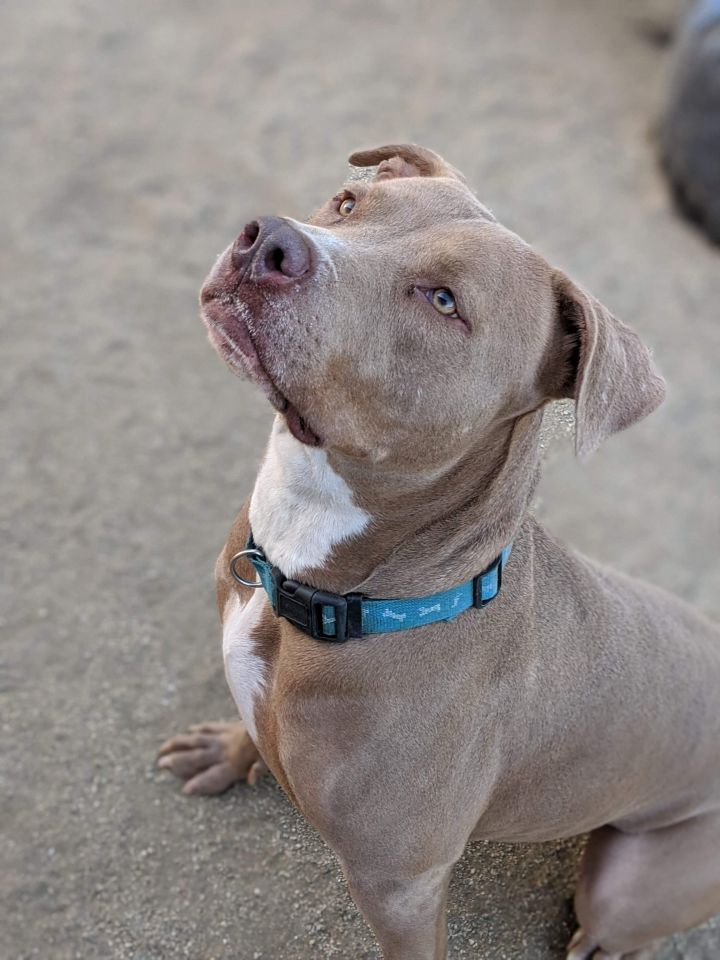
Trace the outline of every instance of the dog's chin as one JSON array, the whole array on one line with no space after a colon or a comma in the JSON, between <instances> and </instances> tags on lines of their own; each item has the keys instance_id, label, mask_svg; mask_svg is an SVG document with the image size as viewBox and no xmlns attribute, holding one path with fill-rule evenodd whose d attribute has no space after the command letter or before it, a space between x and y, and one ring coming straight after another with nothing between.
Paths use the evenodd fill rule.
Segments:
<instances>
[{"instance_id":1,"label":"dog's chin","mask_svg":"<svg viewBox=\"0 0 720 960\"><path fill-rule=\"evenodd\" d=\"M236 314L229 304L214 300L203 305L202 316L208 331L209 339L216 351L234 373L257 384L263 391L273 408L284 416L291 434L300 442L309 446L320 446L322 441L298 409L278 388L269 375L246 325Z\"/></svg>"}]
</instances>

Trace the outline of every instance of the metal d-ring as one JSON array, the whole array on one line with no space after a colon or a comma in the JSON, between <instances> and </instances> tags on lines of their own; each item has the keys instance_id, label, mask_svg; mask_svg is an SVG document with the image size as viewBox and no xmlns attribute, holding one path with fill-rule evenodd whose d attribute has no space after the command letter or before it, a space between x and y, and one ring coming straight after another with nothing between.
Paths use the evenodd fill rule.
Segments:
<instances>
[{"instance_id":1,"label":"metal d-ring","mask_svg":"<svg viewBox=\"0 0 720 960\"><path fill-rule=\"evenodd\" d=\"M255 548L242 550L233 556L229 563L230 572L235 580L242 585L254 589L264 586L260 578L256 581L247 581L240 576L236 569L236 563L241 557L250 556L255 556L264 559L264 555L262 551Z\"/></svg>"}]
</instances>

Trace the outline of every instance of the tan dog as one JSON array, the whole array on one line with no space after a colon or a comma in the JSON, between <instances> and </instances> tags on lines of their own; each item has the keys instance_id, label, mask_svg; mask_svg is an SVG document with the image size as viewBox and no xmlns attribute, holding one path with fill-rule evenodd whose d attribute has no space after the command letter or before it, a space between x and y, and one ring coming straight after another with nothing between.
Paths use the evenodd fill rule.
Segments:
<instances>
[{"instance_id":1,"label":"tan dog","mask_svg":"<svg viewBox=\"0 0 720 960\"><path fill-rule=\"evenodd\" d=\"M351 182L307 223L268 217L251 223L217 262L200 296L211 341L233 370L257 380L279 412L254 491L235 524L216 568L226 671L243 723L201 727L164 745L160 764L187 780L186 793L212 793L259 774L264 760L292 800L338 854L353 895L390 960L439 960L446 956L445 903L450 872L469 838L517 841L557 839L591 831L575 903L580 926L567 955L575 960L626 956L663 936L698 923L720 909L720 632L686 605L661 591L596 565L555 541L527 512L538 477L538 441L543 406L552 398L575 397L577 453L587 456L607 436L643 418L663 400L664 386L638 336L497 221L442 159L421 147L401 145L354 154L353 165L380 165L373 181ZM470 580L514 542L499 596L446 622L336 643L312 638L273 612L265 592L237 585L229 561L247 545L250 525L255 542L283 575L339 595L354 591L372 598L422 598ZM256 579L253 567L243 558L235 568L247 581Z\"/></svg>"}]
</instances>

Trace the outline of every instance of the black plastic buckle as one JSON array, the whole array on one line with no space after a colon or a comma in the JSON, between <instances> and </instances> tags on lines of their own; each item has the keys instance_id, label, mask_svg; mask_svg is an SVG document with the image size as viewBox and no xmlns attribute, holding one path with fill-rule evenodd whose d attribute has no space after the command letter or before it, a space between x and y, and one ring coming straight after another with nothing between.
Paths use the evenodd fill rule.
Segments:
<instances>
[{"instance_id":1,"label":"black plastic buckle","mask_svg":"<svg viewBox=\"0 0 720 960\"><path fill-rule=\"evenodd\" d=\"M358 637L362 636L361 607L362 595L350 593L344 596L320 590L294 580L285 579L280 571L273 569L276 591L276 614L288 620L299 629L315 639L331 642L344 642L350 637ZM335 633L331 634L324 632L323 607L331 607L334 612Z\"/></svg>"},{"instance_id":2,"label":"black plastic buckle","mask_svg":"<svg viewBox=\"0 0 720 960\"><path fill-rule=\"evenodd\" d=\"M476 608L482 608L491 602L499 594L502 583L502 573L503 569L502 556L501 554L487 569L473 579L473 606ZM482 598L482 584L483 578L495 570L497 570L496 590L492 597L485 599Z\"/></svg>"}]
</instances>

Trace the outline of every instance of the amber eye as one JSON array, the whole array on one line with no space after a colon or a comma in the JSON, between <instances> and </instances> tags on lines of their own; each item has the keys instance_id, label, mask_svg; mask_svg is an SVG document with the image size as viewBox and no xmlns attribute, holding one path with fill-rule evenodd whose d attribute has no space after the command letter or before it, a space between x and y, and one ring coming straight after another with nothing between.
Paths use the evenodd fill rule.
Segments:
<instances>
[{"instance_id":1,"label":"amber eye","mask_svg":"<svg viewBox=\"0 0 720 960\"><path fill-rule=\"evenodd\" d=\"M338 210L341 216L345 217L350 215L354 208L356 202L354 198L350 197L346 197L339 205Z\"/></svg>"},{"instance_id":2,"label":"amber eye","mask_svg":"<svg viewBox=\"0 0 720 960\"><path fill-rule=\"evenodd\" d=\"M440 313L447 316L457 313L457 305L454 297L451 291L446 288L437 288L431 292L430 300L434 308Z\"/></svg>"}]
</instances>

